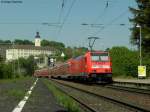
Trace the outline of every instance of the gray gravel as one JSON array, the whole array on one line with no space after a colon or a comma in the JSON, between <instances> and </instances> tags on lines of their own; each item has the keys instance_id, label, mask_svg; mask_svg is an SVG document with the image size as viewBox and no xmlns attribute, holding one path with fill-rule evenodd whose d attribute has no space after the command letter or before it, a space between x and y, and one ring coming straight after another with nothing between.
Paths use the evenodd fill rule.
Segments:
<instances>
[{"instance_id":1,"label":"gray gravel","mask_svg":"<svg viewBox=\"0 0 150 112\"><path fill-rule=\"evenodd\" d=\"M111 89L97 86L93 86L87 85L76 83L64 81L59 80L57 80L66 84L68 84L75 87L83 89L87 91L88 91L104 96L114 99L125 102L135 105L139 106L137 107L143 107L148 109L146 110L150 110L150 96L146 95L137 94L130 92L119 91L114 89L115 90Z\"/></svg>"},{"instance_id":2,"label":"gray gravel","mask_svg":"<svg viewBox=\"0 0 150 112\"><path fill-rule=\"evenodd\" d=\"M17 105L24 96L26 92L32 84L33 84L34 80L33 78L27 78L23 79L9 80L6 81L0 80L0 112L12 112L12 111Z\"/></svg>"},{"instance_id":3,"label":"gray gravel","mask_svg":"<svg viewBox=\"0 0 150 112\"><path fill-rule=\"evenodd\" d=\"M103 99L98 98L100 97L93 96L83 92L76 90L66 86L61 85L57 83L54 84L56 85L64 91L68 93L76 98L78 98L79 101L80 99L80 101L85 103L88 104L88 105L96 110L98 111L96 112L133 112L135 111L126 108L122 106L118 105L115 104L107 101Z\"/></svg>"},{"instance_id":4,"label":"gray gravel","mask_svg":"<svg viewBox=\"0 0 150 112\"><path fill-rule=\"evenodd\" d=\"M57 103L54 97L48 89L46 85L45 85L41 79L39 79L36 86L35 87L31 95L25 105L25 107L24 107L22 112L66 112L64 108Z\"/></svg>"}]
</instances>

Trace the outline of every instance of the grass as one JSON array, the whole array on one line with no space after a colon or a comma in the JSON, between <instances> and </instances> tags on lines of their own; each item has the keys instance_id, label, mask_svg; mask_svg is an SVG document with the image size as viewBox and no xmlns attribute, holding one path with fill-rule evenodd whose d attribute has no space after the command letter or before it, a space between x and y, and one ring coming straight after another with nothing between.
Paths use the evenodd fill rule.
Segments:
<instances>
[{"instance_id":1,"label":"grass","mask_svg":"<svg viewBox=\"0 0 150 112\"><path fill-rule=\"evenodd\" d=\"M117 76L113 76L114 80L115 78L126 79L137 79L137 77L127 76L123 75L119 75Z\"/></svg>"},{"instance_id":2,"label":"grass","mask_svg":"<svg viewBox=\"0 0 150 112\"><path fill-rule=\"evenodd\" d=\"M8 90L4 91L5 95L10 96L8 97L13 97L17 100L21 100L24 96L25 95L25 91L24 90L16 89L10 89L12 90Z\"/></svg>"},{"instance_id":3,"label":"grass","mask_svg":"<svg viewBox=\"0 0 150 112\"><path fill-rule=\"evenodd\" d=\"M0 88L0 94L3 96L7 96L9 98L14 98L15 100L19 100L23 99L24 96L28 88L26 88L30 85L27 85L31 83L30 82L34 81L34 78L28 77L22 77L20 78L8 79L4 79L0 80L0 84L3 85L8 85L3 87L6 87L4 88Z\"/></svg>"},{"instance_id":4,"label":"grass","mask_svg":"<svg viewBox=\"0 0 150 112\"><path fill-rule=\"evenodd\" d=\"M78 103L70 97L61 91L54 85L47 80L44 80L44 82L48 88L52 93L55 97L59 104L63 106L70 112L81 112L81 110Z\"/></svg>"},{"instance_id":5,"label":"grass","mask_svg":"<svg viewBox=\"0 0 150 112\"><path fill-rule=\"evenodd\" d=\"M17 78L7 79L0 79L0 83L10 83L8 82L12 83L10 82L15 83L20 80L20 81L23 80L28 80L32 78L30 77L19 77L21 78Z\"/></svg>"}]
</instances>

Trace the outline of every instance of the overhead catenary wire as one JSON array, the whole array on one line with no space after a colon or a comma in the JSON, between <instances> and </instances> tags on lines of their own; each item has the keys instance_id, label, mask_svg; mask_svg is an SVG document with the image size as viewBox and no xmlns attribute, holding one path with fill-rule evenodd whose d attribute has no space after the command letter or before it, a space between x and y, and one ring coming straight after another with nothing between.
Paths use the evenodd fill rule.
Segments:
<instances>
[{"instance_id":1,"label":"overhead catenary wire","mask_svg":"<svg viewBox=\"0 0 150 112\"><path fill-rule=\"evenodd\" d=\"M0 24L35 24L48 25L58 25L60 23L55 23L43 22L0 22Z\"/></svg>"},{"instance_id":2,"label":"overhead catenary wire","mask_svg":"<svg viewBox=\"0 0 150 112\"><path fill-rule=\"evenodd\" d=\"M42 23L39 22L35 23L37 22L33 23L35 22L0 22L1 25L43 25L48 26L59 27L60 25L59 23L55 23L41 22Z\"/></svg>"},{"instance_id":3,"label":"overhead catenary wire","mask_svg":"<svg viewBox=\"0 0 150 112\"><path fill-rule=\"evenodd\" d=\"M103 27L99 30L92 35L95 36L105 29L110 26L116 21L125 15L128 11L129 10L125 10L125 11L121 13L121 14L110 21L107 25Z\"/></svg>"},{"instance_id":4,"label":"overhead catenary wire","mask_svg":"<svg viewBox=\"0 0 150 112\"><path fill-rule=\"evenodd\" d=\"M119 24L113 24L114 22L121 18L122 15L123 17L123 14L126 14L128 10L122 13L114 19L109 22L110 23L104 24L98 24L97 21L101 19L102 19L102 18L106 13L106 12L110 6L110 0L108 0L105 2L105 6L101 14L102 15L99 15L97 19L91 24L85 23L81 25L90 25L91 27L98 28L98 31L95 32L91 35L94 36L95 36L108 27L112 25L126 26L128 25L126 24L121 24L123 23Z\"/></svg>"},{"instance_id":5,"label":"overhead catenary wire","mask_svg":"<svg viewBox=\"0 0 150 112\"><path fill-rule=\"evenodd\" d=\"M101 25L97 24L98 21L104 17L107 11L109 5L109 1L107 0L104 5L104 8L102 12L100 13L99 14L96 18L96 19L91 22L91 24L86 23L82 23L82 25L90 25L90 27L95 27L96 28L100 26L101 28ZM89 30L88 28L87 30Z\"/></svg>"},{"instance_id":6,"label":"overhead catenary wire","mask_svg":"<svg viewBox=\"0 0 150 112\"><path fill-rule=\"evenodd\" d=\"M106 13L109 6L109 1L106 1L106 3L102 12L103 13L100 13L96 19L92 22L92 24L96 24L101 18L105 16Z\"/></svg>"},{"instance_id":7,"label":"overhead catenary wire","mask_svg":"<svg viewBox=\"0 0 150 112\"><path fill-rule=\"evenodd\" d=\"M58 23L61 23L61 20L64 9L66 4L66 0L62 0L60 11L58 19Z\"/></svg>"},{"instance_id":8,"label":"overhead catenary wire","mask_svg":"<svg viewBox=\"0 0 150 112\"><path fill-rule=\"evenodd\" d=\"M99 14L98 17L92 22L92 24L89 24L89 25L91 25L92 28L94 26L94 27L99 27L99 24L97 22L102 19L106 14L108 12L108 10L110 7L112 8L111 6L112 4L110 3L111 1L110 0L107 0L105 2L103 11ZM88 25L88 24L87 25Z\"/></svg>"},{"instance_id":9,"label":"overhead catenary wire","mask_svg":"<svg viewBox=\"0 0 150 112\"><path fill-rule=\"evenodd\" d=\"M69 8L69 9L66 15L63 20L62 24L60 26L60 30L59 28L58 34L60 34L64 26L64 25L68 18L70 14L74 4L75 4L76 0L73 0L70 7Z\"/></svg>"},{"instance_id":10,"label":"overhead catenary wire","mask_svg":"<svg viewBox=\"0 0 150 112\"><path fill-rule=\"evenodd\" d=\"M93 20L92 24L84 23L81 25L90 25L92 27L97 28L101 27L99 28L104 28L100 25L96 23L103 18L107 12L109 7L110 2L111 1L107 0L104 5L103 11L97 16L95 20ZM87 38L86 37L86 39L87 39Z\"/></svg>"}]
</instances>

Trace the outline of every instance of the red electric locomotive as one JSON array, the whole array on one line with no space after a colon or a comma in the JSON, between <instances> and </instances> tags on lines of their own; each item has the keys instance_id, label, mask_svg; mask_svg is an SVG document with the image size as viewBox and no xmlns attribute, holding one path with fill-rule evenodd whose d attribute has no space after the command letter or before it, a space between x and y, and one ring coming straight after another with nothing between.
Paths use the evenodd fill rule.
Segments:
<instances>
[{"instance_id":1,"label":"red electric locomotive","mask_svg":"<svg viewBox=\"0 0 150 112\"><path fill-rule=\"evenodd\" d=\"M100 51L95 51L93 52L88 52L83 56L79 56L79 57L68 60L68 66L69 64L68 68L69 78L74 78L80 80L93 81L100 82L98 81L103 82L112 82L112 65L110 57L108 52Z\"/></svg>"},{"instance_id":2,"label":"red electric locomotive","mask_svg":"<svg viewBox=\"0 0 150 112\"><path fill-rule=\"evenodd\" d=\"M40 70L37 70L34 75L38 77L48 77L59 78L63 78L72 80L96 82L112 82L112 65L110 57L108 52L104 51L94 51L90 52L90 51L85 54L85 55L74 58L69 59L66 63L58 64L58 65L51 68L44 69Z\"/></svg>"}]
</instances>

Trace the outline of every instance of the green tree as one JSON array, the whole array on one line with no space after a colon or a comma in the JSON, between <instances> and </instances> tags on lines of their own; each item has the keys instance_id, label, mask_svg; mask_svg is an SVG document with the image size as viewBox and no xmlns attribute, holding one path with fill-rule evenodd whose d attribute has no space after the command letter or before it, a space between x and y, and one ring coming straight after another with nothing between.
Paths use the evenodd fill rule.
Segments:
<instances>
[{"instance_id":1,"label":"green tree","mask_svg":"<svg viewBox=\"0 0 150 112\"><path fill-rule=\"evenodd\" d=\"M0 63L0 79L4 78L3 77L3 65L4 64Z\"/></svg>"},{"instance_id":2,"label":"green tree","mask_svg":"<svg viewBox=\"0 0 150 112\"><path fill-rule=\"evenodd\" d=\"M0 54L0 62L1 64L4 60L2 56Z\"/></svg>"},{"instance_id":3,"label":"green tree","mask_svg":"<svg viewBox=\"0 0 150 112\"><path fill-rule=\"evenodd\" d=\"M23 40L23 44L26 45L33 45L35 44L31 41L27 40Z\"/></svg>"},{"instance_id":4,"label":"green tree","mask_svg":"<svg viewBox=\"0 0 150 112\"><path fill-rule=\"evenodd\" d=\"M34 57L32 56L28 57L27 59L23 58L19 58L20 69L22 74L30 76L33 75L35 68L37 68L37 66L34 60Z\"/></svg>"},{"instance_id":5,"label":"green tree","mask_svg":"<svg viewBox=\"0 0 150 112\"><path fill-rule=\"evenodd\" d=\"M17 39L15 39L14 44L23 44L23 40Z\"/></svg>"},{"instance_id":6,"label":"green tree","mask_svg":"<svg viewBox=\"0 0 150 112\"><path fill-rule=\"evenodd\" d=\"M4 79L13 78L14 76L13 72L12 65L11 63L4 63L6 64L2 63L0 65L0 79Z\"/></svg>"},{"instance_id":7,"label":"green tree","mask_svg":"<svg viewBox=\"0 0 150 112\"><path fill-rule=\"evenodd\" d=\"M0 43L7 44L11 43L11 41L9 40L0 40Z\"/></svg>"},{"instance_id":8,"label":"green tree","mask_svg":"<svg viewBox=\"0 0 150 112\"><path fill-rule=\"evenodd\" d=\"M3 72L4 78L11 78L15 77L13 73L12 64L10 63L6 63L8 64L5 64L3 68Z\"/></svg>"},{"instance_id":9,"label":"green tree","mask_svg":"<svg viewBox=\"0 0 150 112\"><path fill-rule=\"evenodd\" d=\"M11 43L11 41L9 40L5 40L4 43Z\"/></svg>"},{"instance_id":10,"label":"green tree","mask_svg":"<svg viewBox=\"0 0 150 112\"><path fill-rule=\"evenodd\" d=\"M35 67L34 58L35 57L31 56L25 61L27 61L26 66L27 75L31 75L29 76L33 75Z\"/></svg>"},{"instance_id":11,"label":"green tree","mask_svg":"<svg viewBox=\"0 0 150 112\"><path fill-rule=\"evenodd\" d=\"M14 44L23 45L33 45L33 42L28 40L25 40L15 39Z\"/></svg>"},{"instance_id":12,"label":"green tree","mask_svg":"<svg viewBox=\"0 0 150 112\"><path fill-rule=\"evenodd\" d=\"M75 50L74 51L71 47L67 47L65 50L64 55L65 53L65 60L69 59L73 57L73 54Z\"/></svg>"},{"instance_id":13,"label":"green tree","mask_svg":"<svg viewBox=\"0 0 150 112\"><path fill-rule=\"evenodd\" d=\"M74 47L73 50L73 57L75 57L83 55L88 51L88 48L84 47L78 47L80 48Z\"/></svg>"},{"instance_id":14,"label":"green tree","mask_svg":"<svg viewBox=\"0 0 150 112\"><path fill-rule=\"evenodd\" d=\"M50 46L50 42L49 41L44 39L44 40L41 41L41 45L44 46Z\"/></svg>"},{"instance_id":15,"label":"green tree","mask_svg":"<svg viewBox=\"0 0 150 112\"><path fill-rule=\"evenodd\" d=\"M59 42L46 40L45 39L41 41L41 45L43 46L47 46L55 48L59 50L64 50L65 46L63 43Z\"/></svg>"},{"instance_id":16,"label":"green tree","mask_svg":"<svg viewBox=\"0 0 150 112\"><path fill-rule=\"evenodd\" d=\"M139 28L135 27L138 25L136 24L140 25L142 30L141 29L142 35L142 47L143 47L145 51L150 52L150 0L136 0L138 8L133 8L131 7L129 8L132 14L133 14L133 18L130 18L130 22L134 23L133 24L133 27L131 29L132 33L131 38L131 43L132 43L138 46L139 48L139 40L140 36L139 31L140 33Z\"/></svg>"},{"instance_id":17,"label":"green tree","mask_svg":"<svg viewBox=\"0 0 150 112\"><path fill-rule=\"evenodd\" d=\"M133 76L133 77L137 76L137 67L139 62L138 57L138 55L136 51L132 51L125 47L112 47L114 48L110 49L110 54L112 59L112 63L113 75L122 76L120 75L125 76Z\"/></svg>"}]
</instances>

